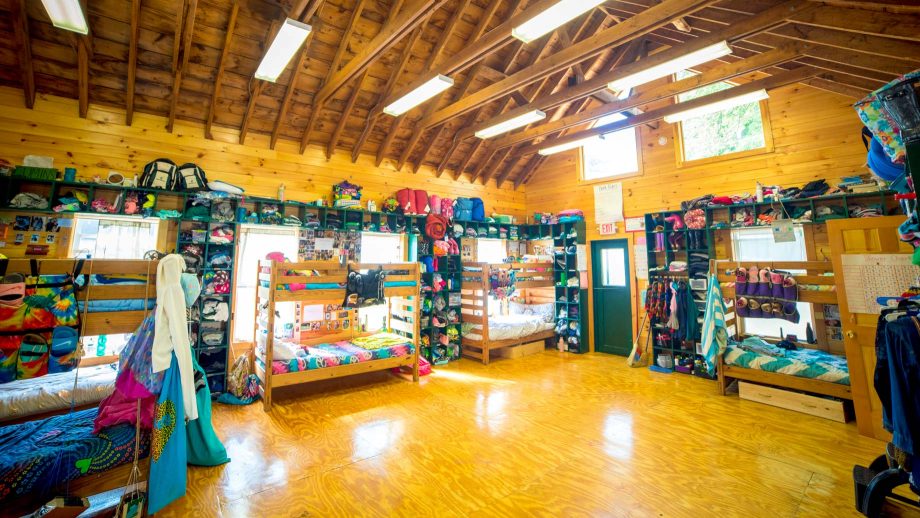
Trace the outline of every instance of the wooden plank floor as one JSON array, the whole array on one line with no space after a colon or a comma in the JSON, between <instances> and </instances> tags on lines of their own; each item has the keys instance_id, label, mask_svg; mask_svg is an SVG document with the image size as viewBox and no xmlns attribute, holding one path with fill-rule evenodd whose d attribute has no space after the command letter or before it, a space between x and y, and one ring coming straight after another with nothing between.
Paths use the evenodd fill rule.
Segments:
<instances>
[{"instance_id":1,"label":"wooden plank floor","mask_svg":"<svg viewBox=\"0 0 920 518\"><path fill-rule=\"evenodd\" d=\"M830 517L853 516L852 464L867 463L883 450L883 443L859 436L852 426L717 394L717 384L685 375L668 375L627 368L623 358L597 354L579 356L549 351L515 360L498 360L487 366L465 359L414 384L382 373L347 383L337 379L304 393L279 394L272 414L264 413L260 404L241 408L215 405L214 423L233 460L221 468L189 468L189 495L157 516L535 516L707 516Z\"/></svg>"}]
</instances>

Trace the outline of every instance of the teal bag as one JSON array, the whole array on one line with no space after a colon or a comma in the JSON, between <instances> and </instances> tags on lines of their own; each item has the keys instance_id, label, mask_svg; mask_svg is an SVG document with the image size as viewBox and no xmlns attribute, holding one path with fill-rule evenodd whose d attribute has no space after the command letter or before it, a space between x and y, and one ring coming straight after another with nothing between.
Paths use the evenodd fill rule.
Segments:
<instances>
[{"instance_id":1,"label":"teal bag","mask_svg":"<svg viewBox=\"0 0 920 518\"><path fill-rule=\"evenodd\" d=\"M199 388L196 383L196 396L198 412L198 419L191 421L187 424L187 464L202 466L217 466L230 461L226 450L214 430L211 417L211 402L210 391L206 382ZM193 357L194 370L204 378L205 372Z\"/></svg>"}]
</instances>

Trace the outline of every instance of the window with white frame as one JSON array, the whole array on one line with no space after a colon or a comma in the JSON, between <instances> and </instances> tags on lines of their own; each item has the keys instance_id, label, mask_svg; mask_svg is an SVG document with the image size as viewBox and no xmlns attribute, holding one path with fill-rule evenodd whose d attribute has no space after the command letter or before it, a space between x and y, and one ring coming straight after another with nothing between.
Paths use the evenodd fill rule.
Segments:
<instances>
[{"instance_id":1,"label":"window with white frame","mask_svg":"<svg viewBox=\"0 0 920 518\"><path fill-rule=\"evenodd\" d=\"M387 264L405 262L405 257L403 247L403 238L399 235L381 233L363 232L361 236L361 262ZM358 318L361 323L366 325L369 331L376 331L386 327L388 305L377 305L358 309Z\"/></svg>"},{"instance_id":2,"label":"window with white frame","mask_svg":"<svg viewBox=\"0 0 920 518\"><path fill-rule=\"evenodd\" d=\"M767 147L767 137L766 132L767 122L762 109L761 101L756 101L717 112L687 119L678 123L679 142L683 162L723 156L760 149ZM723 81L701 87L691 91L679 94L676 98L680 103L732 88L732 84ZM692 77L696 72L685 70L674 75L676 80Z\"/></svg>"},{"instance_id":3,"label":"window with white frame","mask_svg":"<svg viewBox=\"0 0 920 518\"><path fill-rule=\"evenodd\" d=\"M507 256L507 248L504 241L500 239L481 238L477 240L477 262L483 262L492 264L505 262L504 261Z\"/></svg>"},{"instance_id":4,"label":"window with white frame","mask_svg":"<svg viewBox=\"0 0 920 518\"><path fill-rule=\"evenodd\" d=\"M776 244L771 227L732 229L732 246L736 260L746 262L807 261L803 228L797 225L794 229L795 241ZM793 333L800 341L806 338L806 326L810 324L815 327L810 303L797 302L797 308L801 318L797 324L781 319L743 318L742 325L745 334L778 338ZM805 273L798 271L792 271L789 273Z\"/></svg>"},{"instance_id":5,"label":"window with white frame","mask_svg":"<svg viewBox=\"0 0 920 518\"><path fill-rule=\"evenodd\" d=\"M582 180L589 181L634 174L639 172L640 159L637 132L637 128L628 128L603 135L601 138L589 142L581 147L582 159ZM601 118L596 121L593 127L601 126L627 119L624 115L619 113L615 113Z\"/></svg>"},{"instance_id":6,"label":"window with white frame","mask_svg":"<svg viewBox=\"0 0 920 518\"><path fill-rule=\"evenodd\" d=\"M296 228L279 226L251 225L242 225L239 234L238 258L235 265L236 287L234 295L233 341L251 342L253 337L256 296L258 263L270 252L280 252L287 258L296 261L298 250L298 232ZM294 303L276 304L280 317L280 322L294 322Z\"/></svg>"},{"instance_id":7,"label":"window with white frame","mask_svg":"<svg viewBox=\"0 0 920 518\"><path fill-rule=\"evenodd\" d=\"M156 249L159 226L159 220L154 218L121 217L102 215L78 214L74 216L74 229L70 252L71 257L84 257L111 259L142 259L147 251Z\"/></svg>"}]
</instances>

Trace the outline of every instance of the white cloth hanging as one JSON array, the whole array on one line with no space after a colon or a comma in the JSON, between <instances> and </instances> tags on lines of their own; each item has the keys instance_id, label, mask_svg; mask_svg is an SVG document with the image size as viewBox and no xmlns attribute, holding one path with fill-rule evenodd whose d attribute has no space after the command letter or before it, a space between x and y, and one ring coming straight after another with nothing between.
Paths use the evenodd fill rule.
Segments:
<instances>
[{"instance_id":1,"label":"white cloth hanging","mask_svg":"<svg viewBox=\"0 0 920 518\"><path fill-rule=\"evenodd\" d=\"M157 303L155 317L155 327L152 351L152 365L154 373L163 371L170 367L172 353L176 352L186 420L194 420L198 418L197 402L195 392L194 372L186 311L186 298L179 281L185 268L185 262L181 255L171 254L160 260L157 271Z\"/></svg>"}]
</instances>

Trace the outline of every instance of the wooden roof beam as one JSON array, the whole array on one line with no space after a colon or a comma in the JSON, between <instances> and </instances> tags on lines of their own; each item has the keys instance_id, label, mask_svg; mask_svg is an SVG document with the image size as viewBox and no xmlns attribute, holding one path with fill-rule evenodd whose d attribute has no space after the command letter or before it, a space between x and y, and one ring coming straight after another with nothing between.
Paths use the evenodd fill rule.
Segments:
<instances>
[{"instance_id":1,"label":"wooden roof beam","mask_svg":"<svg viewBox=\"0 0 920 518\"><path fill-rule=\"evenodd\" d=\"M550 74L591 58L602 52L609 47L619 45L636 39L673 20L714 3L717 0L665 0L664 2L648 9L618 24L554 54L551 59L542 60L529 67L520 70L514 74L436 112L429 125L438 124L469 111L482 104L507 94L512 91L537 81Z\"/></svg>"},{"instance_id":2,"label":"wooden roof beam","mask_svg":"<svg viewBox=\"0 0 920 518\"><path fill-rule=\"evenodd\" d=\"M513 149L508 148L511 155L510 157L512 160L508 167L505 168L496 178L496 187L501 189L501 187L513 171L517 166L521 159L522 158L518 156L516 160L514 156ZM534 155L530 157L533 159L533 156L542 156L540 155Z\"/></svg>"},{"instance_id":3,"label":"wooden roof beam","mask_svg":"<svg viewBox=\"0 0 920 518\"><path fill-rule=\"evenodd\" d=\"M844 31L791 23L771 29L768 33L773 35L840 48L841 49L862 51L885 57L920 62L920 44L911 41Z\"/></svg>"},{"instance_id":4,"label":"wooden roof beam","mask_svg":"<svg viewBox=\"0 0 920 518\"><path fill-rule=\"evenodd\" d=\"M623 76L670 60L690 52L724 40L734 42L785 23L789 14L805 10L814 9L814 3L803 0L789 0L759 14L739 22L719 34L712 34L652 55L647 58L623 65L609 72L598 75L583 83L564 89L557 93L536 100L528 106L520 107L494 119L486 121L466 129L460 133L463 138L473 134L480 129L496 124L534 109L546 110L567 102L581 98L606 88L609 82Z\"/></svg>"},{"instance_id":5,"label":"wooden roof beam","mask_svg":"<svg viewBox=\"0 0 920 518\"><path fill-rule=\"evenodd\" d=\"M139 24L141 4L141 0L132 0L131 17L131 27L129 47L128 62L127 84L126 89L126 125L130 126L133 121L135 102L136 76L138 44L139 36Z\"/></svg>"},{"instance_id":6,"label":"wooden roof beam","mask_svg":"<svg viewBox=\"0 0 920 518\"><path fill-rule=\"evenodd\" d=\"M485 142L481 139L477 139L474 143L472 149L466 153L455 171L453 176L454 180L458 180L462 175L469 164L473 158L478 152Z\"/></svg>"},{"instance_id":7,"label":"wooden roof beam","mask_svg":"<svg viewBox=\"0 0 920 518\"><path fill-rule=\"evenodd\" d=\"M349 114L353 108L360 93L361 87L368 73L367 68L358 78L352 91L344 107L340 118L331 136L326 149L326 156L327 160L331 159L340 136L346 125Z\"/></svg>"},{"instance_id":8,"label":"wooden roof beam","mask_svg":"<svg viewBox=\"0 0 920 518\"><path fill-rule=\"evenodd\" d=\"M533 175L547 158L546 156L535 154L530 159L523 169L514 183L514 190L518 189L520 185L526 183Z\"/></svg>"},{"instance_id":9,"label":"wooden roof beam","mask_svg":"<svg viewBox=\"0 0 920 518\"><path fill-rule=\"evenodd\" d=\"M178 41L174 44L178 49L181 43L181 57L174 55L173 66L174 78L167 122L167 131L172 133L175 119L179 96L181 91L181 85L183 73L187 67L190 54L197 8L198 0L191 0L188 2L184 2L184 15L182 18L181 42ZM177 25L177 36L179 33L179 25Z\"/></svg>"},{"instance_id":10,"label":"wooden roof beam","mask_svg":"<svg viewBox=\"0 0 920 518\"><path fill-rule=\"evenodd\" d=\"M205 134L206 138L213 139L211 129L214 119L220 94L224 74L228 59L236 25L236 21L239 10L239 0L233 0L223 45L214 82L214 88L207 114L205 126Z\"/></svg>"},{"instance_id":11,"label":"wooden roof beam","mask_svg":"<svg viewBox=\"0 0 920 518\"><path fill-rule=\"evenodd\" d=\"M331 62L323 83L323 85L327 84L338 70L345 51L348 46L348 42L351 38L358 20L366 4L367 0L359 0L352 11L342 37ZM310 116L301 139L301 153L304 153L308 145L316 122L320 113L324 106L325 100L318 99L317 95L314 95Z\"/></svg>"},{"instance_id":12,"label":"wooden roof beam","mask_svg":"<svg viewBox=\"0 0 920 518\"><path fill-rule=\"evenodd\" d=\"M838 82L831 75L827 79L821 78L813 78L803 81L803 83L818 89L846 96L855 100L859 100L868 94L872 90L866 90Z\"/></svg>"},{"instance_id":13,"label":"wooden roof beam","mask_svg":"<svg viewBox=\"0 0 920 518\"><path fill-rule=\"evenodd\" d=\"M500 138L494 143L498 146L505 147L524 142L568 128L585 124L611 114L621 112L690 91L700 87L734 78L748 73L791 61L802 55L801 43L791 42L786 45L741 61L719 65L699 74L677 81L665 83L637 93L628 98L604 105L543 124L534 126L524 131L510 134Z\"/></svg>"},{"instance_id":14,"label":"wooden roof beam","mask_svg":"<svg viewBox=\"0 0 920 518\"><path fill-rule=\"evenodd\" d=\"M314 99L314 104L321 105L335 94L343 85L363 71L370 63L376 59L392 44L397 41L423 23L432 12L442 7L449 0L410 0L400 12L386 23L378 34L341 69L335 72L317 93Z\"/></svg>"},{"instance_id":15,"label":"wooden roof beam","mask_svg":"<svg viewBox=\"0 0 920 518\"><path fill-rule=\"evenodd\" d=\"M818 71L807 66L795 69L718 92L680 103L672 104L660 109L648 111L640 115L612 123L583 130L551 141L547 141L538 145L530 145L520 149L519 154L524 155L535 153L540 149L553 145L559 145L575 141L592 136L605 134L636 126L661 119L665 116L714 102L762 89L770 90L808 79L819 75Z\"/></svg>"},{"instance_id":16,"label":"wooden roof beam","mask_svg":"<svg viewBox=\"0 0 920 518\"><path fill-rule=\"evenodd\" d=\"M424 25L415 29L409 38L401 54L399 64L391 69L383 94L378 99L383 100L393 88L411 56L413 47L420 37L424 27ZM352 150L352 163L356 162L363 147L377 122L379 116L369 115L366 121L365 126L355 145ZM380 159L377 162L379 167ZM378 151L378 156L382 154Z\"/></svg>"},{"instance_id":17,"label":"wooden roof beam","mask_svg":"<svg viewBox=\"0 0 920 518\"><path fill-rule=\"evenodd\" d=\"M438 68L437 72L447 76L457 74L476 63L483 58L496 52L515 39L511 35L512 28L524 22L558 2L558 0L537 0L534 4L517 14L513 15L505 21L483 35L483 30L476 30L481 36L470 40L473 42ZM430 79L430 73L420 77L386 98L374 109L376 113ZM516 0L515 9L520 4L520 0ZM490 9L490 13L494 13L496 9Z\"/></svg>"},{"instance_id":18,"label":"wooden roof beam","mask_svg":"<svg viewBox=\"0 0 920 518\"><path fill-rule=\"evenodd\" d=\"M89 41L87 36L78 36L76 39L76 45L78 69L78 95L79 117L86 118L88 114L89 98Z\"/></svg>"},{"instance_id":19,"label":"wooden roof beam","mask_svg":"<svg viewBox=\"0 0 920 518\"><path fill-rule=\"evenodd\" d=\"M832 6L822 6L807 12L794 13L789 20L808 25L872 35L876 35L915 41L920 41L920 21L913 17L906 17L900 14Z\"/></svg>"},{"instance_id":20,"label":"wooden roof beam","mask_svg":"<svg viewBox=\"0 0 920 518\"><path fill-rule=\"evenodd\" d=\"M424 71L431 70L437 65L446 44L453 32L464 11L469 5L472 0L462 0L460 4L452 14L441 33L435 45L429 55L422 69ZM422 134L419 123L414 130L398 159L396 169L401 170ZM440 100L447 92L443 92L427 102L422 117L422 122L430 117ZM473 78L468 77L468 82Z\"/></svg>"},{"instance_id":21,"label":"wooden roof beam","mask_svg":"<svg viewBox=\"0 0 920 518\"><path fill-rule=\"evenodd\" d=\"M28 17L26 9L25 0L16 0L12 2L13 16L12 24L14 37L16 42L18 53L19 63L23 88L25 106L30 109L33 108L36 96L36 90L28 21Z\"/></svg>"}]
</instances>

